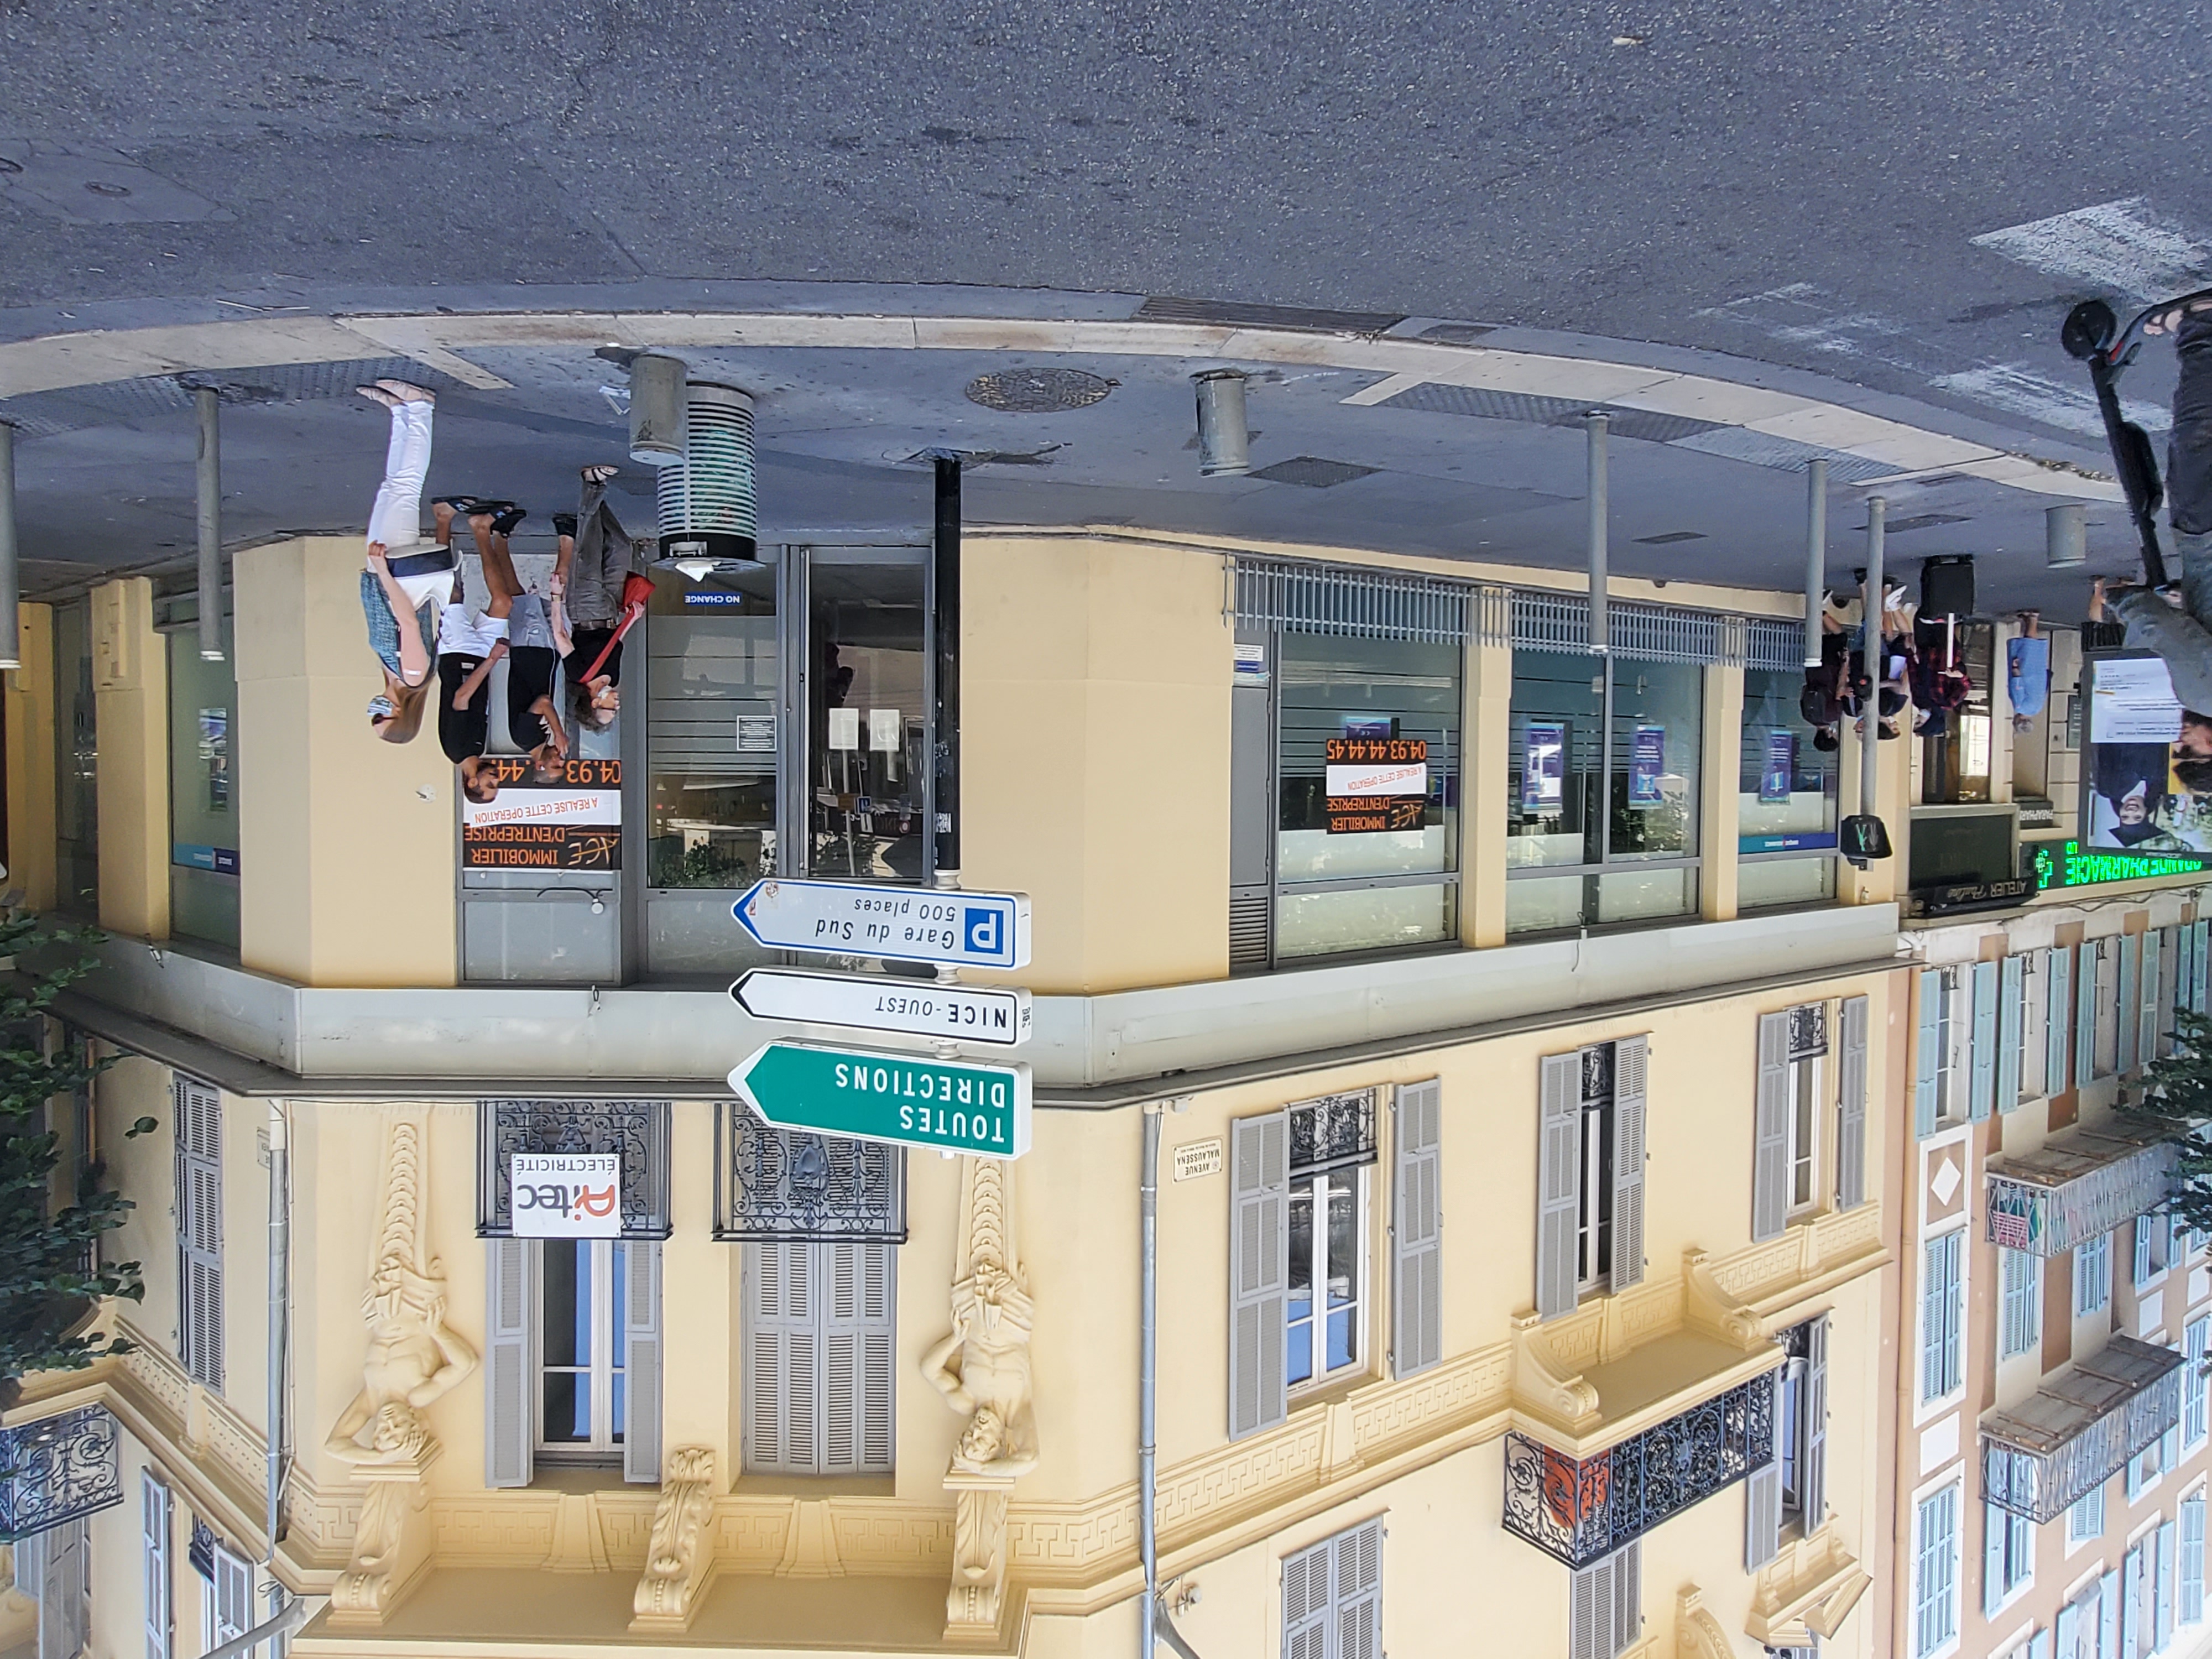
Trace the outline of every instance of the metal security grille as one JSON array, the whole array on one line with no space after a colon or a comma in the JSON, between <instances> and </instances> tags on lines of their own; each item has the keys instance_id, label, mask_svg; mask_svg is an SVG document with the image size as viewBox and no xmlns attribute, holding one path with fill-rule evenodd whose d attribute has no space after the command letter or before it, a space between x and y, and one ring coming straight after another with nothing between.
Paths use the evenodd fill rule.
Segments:
<instances>
[{"instance_id":1,"label":"metal security grille","mask_svg":"<svg viewBox=\"0 0 2212 1659\"><path fill-rule=\"evenodd\" d=\"M1670 661L1704 665L1723 660L1723 619L1717 614L1614 601L1609 607L1609 641L1614 656L1649 661ZM1512 644L1517 648L1583 653L1589 648L1589 604L1586 597L1548 592L1516 592L1512 597Z\"/></svg>"},{"instance_id":2,"label":"metal security grille","mask_svg":"<svg viewBox=\"0 0 2212 1659\"><path fill-rule=\"evenodd\" d=\"M1281 564L1239 559L1235 568L1235 620L1240 626L1275 627L1307 633L1454 644L1465 639L1470 624L1470 587L1439 579L1331 566Z\"/></svg>"},{"instance_id":3,"label":"metal security grille","mask_svg":"<svg viewBox=\"0 0 2212 1659\"><path fill-rule=\"evenodd\" d=\"M722 1158L715 1237L726 1240L806 1242L855 1241L902 1243L906 1240L904 1153L887 1145L780 1128L768 1124L741 1103L729 1102L719 1126Z\"/></svg>"},{"instance_id":4,"label":"metal security grille","mask_svg":"<svg viewBox=\"0 0 2212 1659\"><path fill-rule=\"evenodd\" d=\"M1752 669L1784 671L1798 669L1803 665L1804 633L1800 623L1760 618L1748 621L1744 665Z\"/></svg>"},{"instance_id":5,"label":"metal security grille","mask_svg":"<svg viewBox=\"0 0 2212 1659\"><path fill-rule=\"evenodd\" d=\"M615 1152L621 1156L622 1237L665 1240L670 1234L669 1167L670 1102L661 1101L484 1099L478 1102L478 1237L511 1237L510 1155L516 1152Z\"/></svg>"}]
</instances>

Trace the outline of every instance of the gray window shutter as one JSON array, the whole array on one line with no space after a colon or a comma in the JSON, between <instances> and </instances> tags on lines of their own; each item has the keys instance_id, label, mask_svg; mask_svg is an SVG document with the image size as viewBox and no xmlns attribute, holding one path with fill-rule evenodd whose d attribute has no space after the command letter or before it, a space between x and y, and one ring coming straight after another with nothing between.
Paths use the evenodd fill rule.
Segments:
<instances>
[{"instance_id":1,"label":"gray window shutter","mask_svg":"<svg viewBox=\"0 0 2212 1659\"><path fill-rule=\"evenodd\" d=\"M2098 1007L2098 981L2101 955L2099 942L2084 939L2078 949L2075 969L2075 1073L2076 1088L2087 1087L2095 1078Z\"/></svg>"},{"instance_id":2,"label":"gray window shutter","mask_svg":"<svg viewBox=\"0 0 2212 1659\"><path fill-rule=\"evenodd\" d=\"M2022 1047L2025 1011L2027 959L2024 956L2008 955L2000 963L1996 1066L1996 1109L2001 1113L2009 1113L2018 1107L2021 1098Z\"/></svg>"},{"instance_id":3,"label":"gray window shutter","mask_svg":"<svg viewBox=\"0 0 2212 1659\"><path fill-rule=\"evenodd\" d=\"M1947 1057L1940 1054L1942 1000L1946 994L1942 970L1925 968L1917 975L1914 1101L1915 1137L1923 1139L1936 1133L1939 1103L1939 1079Z\"/></svg>"},{"instance_id":4,"label":"gray window shutter","mask_svg":"<svg viewBox=\"0 0 2212 1659\"><path fill-rule=\"evenodd\" d=\"M1745 1571L1752 1573L1774 1559L1778 1551L1782 1504L1779 1443L1768 1462L1748 1470L1745 1482ZM1778 1376L1769 1379L1779 1395Z\"/></svg>"},{"instance_id":5,"label":"gray window shutter","mask_svg":"<svg viewBox=\"0 0 2212 1659\"><path fill-rule=\"evenodd\" d=\"M1637 1036L1620 1039L1614 1044L1613 1125L1613 1190L1610 1285L1616 1291L1644 1282L1645 1266L1644 1242L1648 1038Z\"/></svg>"},{"instance_id":6,"label":"gray window shutter","mask_svg":"<svg viewBox=\"0 0 2212 1659\"><path fill-rule=\"evenodd\" d=\"M2070 1069L2071 1048L2069 1036L2073 1025L2074 1003L2072 983L2075 954L2074 947L2054 945L2050 951L2047 984L2046 1024L2045 1095L2054 1097L2067 1092L2072 1085Z\"/></svg>"},{"instance_id":7,"label":"gray window shutter","mask_svg":"<svg viewBox=\"0 0 2212 1659\"><path fill-rule=\"evenodd\" d=\"M2181 962L2181 942L2187 930L2176 926L2160 929L2155 936L2159 955L2156 1001L2152 1016L2154 1044L2145 1049L2145 1060L2171 1050L2170 1038L2175 1030Z\"/></svg>"},{"instance_id":8,"label":"gray window shutter","mask_svg":"<svg viewBox=\"0 0 2212 1659\"><path fill-rule=\"evenodd\" d=\"M1535 1304L1540 1316L1547 1320L1571 1313L1577 1304L1577 1257L1581 1143L1581 1054L1577 1052L1543 1057L1540 1061L1539 1156Z\"/></svg>"},{"instance_id":9,"label":"gray window shutter","mask_svg":"<svg viewBox=\"0 0 2212 1659\"><path fill-rule=\"evenodd\" d=\"M1990 1115L1996 1094L1996 1059L1998 1029L1999 966L1995 961L1973 963L1972 975L1972 1018L1969 1077L1969 1118L1972 1121L1984 1121Z\"/></svg>"},{"instance_id":10,"label":"gray window shutter","mask_svg":"<svg viewBox=\"0 0 2212 1659\"><path fill-rule=\"evenodd\" d=\"M2212 918L2197 920L2192 925L2191 982L2191 1007L2197 1012L2212 1012Z\"/></svg>"},{"instance_id":11,"label":"gray window shutter","mask_svg":"<svg viewBox=\"0 0 2212 1659\"><path fill-rule=\"evenodd\" d=\"M1407 1378L1441 1360L1440 1080L1431 1079L1396 1087L1394 1097L1396 1183L1391 1227L1394 1260L1392 1375Z\"/></svg>"},{"instance_id":12,"label":"gray window shutter","mask_svg":"<svg viewBox=\"0 0 2212 1659\"><path fill-rule=\"evenodd\" d=\"M155 1477L150 1469L142 1469L142 1550L143 1567L143 1621L146 1659L173 1659L173 1585L171 1546L173 1522L172 1497L169 1489Z\"/></svg>"},{"instance_id":13,"label":"gray window shutter","mask_svg":"<svg viewBox=\"0 0 2212 1659\"><path fill-rule=\"evenodd\" d=\"M2134 1070L2136 1065L2143 936L2126 933L2118 939L2119 962L2117 995L2117 1030L2115 1073L2122 1075Z\"/></svg>"},{"instance_id":14,"label":"gray window shutter","mask_svg":"<svg viewBox=\"0 0 2212 1659\"><path fill-rule=\"evenodd\" d=\"M1609 1557L1573 1571L1571 1581L1570 1659L1612 1659L1615 1650L1612 1639L1616 1620L1614 1587L1616 1557Z\"/></svg>"},{"instance_id":15,"label":"gray window shutter","mask_svg":"<svg viewBox=\"0 0 2212 1659\"><path fill-rule=\"evenodd\" d=\"M236 1556L219 1543L213 1549L214 1631L217 1644L241 1635L258 1622L252 1604L252 1564Z\"/></svg>"},{"instance_id":16,"label":"gray window shutter","mask_svg":"<svg viewBox=\"0 0 2212 1659\"><path fill-rule=\"evenodd\" d=\"M90 1631L89 1522L79 1518L52 1527L16 1546L17 1583L35 1583L38 1600L36 1652L39 1659L76 1659L88 1644Z\"/></svg>"},{"instance_id":17,"label":"gray window shutter","mask_svg":"<svg viewBox=\"0 0 2212 1659\"><path fill-rule=\"evenodd\" d=\"M1613 1651L1618 1654L1638 1640L1641 1632L1640 1542L1632 1542L1616 1554L1613 1583Z\"/></svg>"},{"instance_id":18,"label":"gray window shutter","mask_svg":"<svg viewBox=\"0 0 2212 1659\"><path fill-rule=\"evenodd\" d=\"M2172 930L2174 950L2172 1006L2177 1011L2192 1007L2196 934L2194 924L2185 922ZM2172 1030L2172 1023L2169 1019L2166 1030Z\"/></svg>"},{"instance_id":19,"label":"gray window shutter","mask_svg":"<svg viewBox=\"0 0 2212 1659\"><path fill-rule=\"evenodd\" d=\"M1229 1432L1233 1440L1286 1421L1288 1113L1278 1112L1235 1120L1231 1126L1232 1199Z\"/></svg>"},{"instance_id":20,"label":"gray window shutter","mask_svg":"<svg viewBox=\"0 0 2212 1659\"><path fill-rule=\"evenodd\" d=\"M1852 1209L1866 1200L1869 999L1864 995L1846 999L1841 1007L1838 1140L1836 1200L1838 1209Z\"/></svg>"},{"instance_id":21,"label":"gray window shutter","mask_svg":"<svg viewBox=\"0 0 2212 1659\"><path fill-rule=\"evenodd\" d=\"M1333 1659L1381 1659L1381 1596L1380 1570L1383 1524L1380 1516L1340 1534L1334 1541L1334 1571L1332 1597L1338 1643Z\"/></svg>"},{"instance_id":22,"label":"gray window shutter","mask_svg":"<svg viewBox=\"0 0 2212 1659\"><path fill-rule=\"evenodd\" d=\"M1283 1652L1285 1659L1326 1659L1331 1607L1330 1586L1331 1548L1326 1540L1284 1559L1282 1571L1284 1603Z\"/></svg>"},{"instance_id":23,"label":"gray window shutter","mask_svg":"<svg viewBox=\"0 0 2212 1659\"><path fill-rule=\"evenodd\" d=\"M762 1243L746 1245L744 1352L745 1467L759 1472L815 1473L820 1465L818 1333L812 1248L804 1243Z\"/></svg>"},{"instance_id":24,"label":"gray window shutter","mask_svg":"<svg viewBox=\"0 0 2212 1659\"><path fill-rule=\"evenodd\" d=\"M1801 1509L1806 1532L1815 1530L1825 1520L1827 1348L1830 1333L1826 1314L1812 1321L1808 1332L1808 1353L1803 1394L1803 1435L1801 1455Z\"/></svg>"},{"instance_id":25,"label":"gray window shutter","mask_svg":"<svg viewBox=\"0 0 2212 1659\"><path fill-rule=\"evenodd\" d=\"M625 1413L623 1470L625 1482L659 1486L661 1476L662 1406L664 1362L662 1331L660 1244L657 1242L633 1239L624 1243L625 1304Z\"/></svg>"},{"instance_id":26,"label":"gray window shutter","mask_svg":"<svg viewBox=\"0 0 2212 1659\"><path fill-rule=\"evenodd\" d=\"M2177 1524L2169 1519L2161 1522L2156 1531L2155 1649L2163 1650L2172 1636L2175 1607Z\"/></svg>"},{"instance_id":27,"label":"gray window shutter","mask_svg":"<svg viewBox=\"0 0 2212 1659\"><path fill-rule=\"evenodd\" d=\"M1751 1237L1755 1243L1779 1237L1786 1224L1789 1190L1788 1132L1790 1109L1788 1053L1790 1016L1787 1012L1761 1014L1758 1024Z\"/></svg>"},{"instance_id":28,"label":"gray window shutter","mask_svg":"<svg viewBox=\"0 0 2212 1659\"><path fill-rule=\"evenodd\" d=\"M224 1386L223 1343L222 1111L220 1093L209 1085L179 1073L173 1080L179 1256L180 1273L179 1353L189 1376L217 1392Z\"/></svg>"},{"instance_id":29,"label":"gray window shutter","mask_svg":"<svg viewBox=\"0 0 2212 1659\"><path fill-rule=\"evenodd\" d=\"M2136 1006L2123 1010L2123 1018L2132 1018L2137 1021L2135 1050L2137 1067L2148 1067L2156 1057L2158 1037L2163 1028L2160 1021L2160 987L2162 977L2162 935L2155 930L2137 937L2140 962L2139 999Z\"/></svg>"},{"instance_id":30,"label":"gray window shutter","mask_svg":"<svg viewBox=\"0 0 2212 1659\"><path fill-rule=\"evenodd\" d=\"M891 1278L892 1247L880 1243L825 1243L811 1247L820 1265L815 1295L823 1311L820 1422L823 1474L888 1473L892 1462L892 1358L894 1317Z\"/></svg>"},{"instance_id":31,"label":"gray window shutter","mask_svg":"<svg viewBox=\"0 0 2212 1659\"><path fill-rule=\"evenodd\" d=\"M532 1350L533 1271L532 1247L528 1240L494 1238L486 1241L486 1261L488 1357L484 1369L486 1486L495 1489L530 1486L534 1475L534 1425L537 1380Z\"/></svg>"},{"instance_id":32,"label":"gray window shutter","mask_svg":"<svg viewBox=\"0 0 2212 1659\"><path fill-rule=\"evenodd\" d=\"M1985 1501L1984 1507L1984 1562L1983 1575L1984 1618L1995 1618L2004 1599L2003 1570L2004 1546L2008 1530L2008 1514L1995 1504Z\"/></svg>"}]
</instances>

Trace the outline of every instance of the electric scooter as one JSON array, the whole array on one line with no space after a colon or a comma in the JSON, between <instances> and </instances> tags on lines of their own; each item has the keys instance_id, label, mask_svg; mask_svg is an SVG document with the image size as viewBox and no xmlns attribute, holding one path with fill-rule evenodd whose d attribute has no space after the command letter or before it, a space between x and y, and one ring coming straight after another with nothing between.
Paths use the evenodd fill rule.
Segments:
<instances>
[{"instance_id":1,"label":"electric scooter","mask_svg":"<svg viewBox=\"0 0 2212 1659\"><path fill-rule=\"evenodd\" d=\"M2163 586L2168 580L2154 518L2165 497L2157 461L2149 437L2140 426L2124 418L2118 392L2120 377L2135 361L2146 338L2146 324L2155 315L2212 295L2209 289L2143 308L2123 327L2111 305L2095 298L2075 305L2061 328L2061 344L2069 356L2087 364L2109 447L2138 534L2148 582L2154 586Z\"/></svg>"}]
</instances>

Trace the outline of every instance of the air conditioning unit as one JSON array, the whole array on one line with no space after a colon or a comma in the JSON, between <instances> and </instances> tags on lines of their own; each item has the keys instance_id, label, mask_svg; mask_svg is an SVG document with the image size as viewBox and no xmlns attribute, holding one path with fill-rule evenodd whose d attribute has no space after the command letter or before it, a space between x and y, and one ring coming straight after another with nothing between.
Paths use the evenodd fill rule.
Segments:
<instances>
[{"instance_id":1,"label":"air conditioning unit","mask_svg":"<svg viewBox=\"0 0 2212 1659\"><path fill-rule=\"evenodd\" d=\"M756 460L752 398L737 387L695 382L688 387L681 462L659 469L657 490L659 560L697 580L724 566L757 564Z\"/></svg>"}]
</instances>

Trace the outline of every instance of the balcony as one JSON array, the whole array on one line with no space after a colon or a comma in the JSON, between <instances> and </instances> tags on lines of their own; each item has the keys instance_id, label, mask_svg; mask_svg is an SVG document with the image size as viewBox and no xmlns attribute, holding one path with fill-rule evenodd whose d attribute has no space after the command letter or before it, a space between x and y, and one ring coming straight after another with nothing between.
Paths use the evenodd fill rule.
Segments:
<instances>
[{"instance_id":1,"label":"balcony","mask_svg":"<svg viewBox=\"0 0 2212 1659\"><path fill-rule=\"evenodd\" d=\"M46 1419L0 1428L0 1543L12 1544L123 1502L118 1455L119 1424L104 1407L88 1405Z\"/></svg>"},{"instance_id":2,"label":"balcony","mask_svg":"<svg viewBox=\"0 0 2212 1659\"><path fill-rule=\"evenodd\" d=\"M2077 1364L2014 1408L1990 1412L1981 1419L1984 1495L1993 1504L2039 1523L2051 1521L2118 1472L2130 1459L2175 1425L2179 1416L2182 1353L2116 1334L2100 1352Z\"/></svg>"},{"instance_id":3,"label":"balcony","mask_svg":"<svg viewBox=\"0 0 2212 1659\"><path fill-rule=\"evenodd\" d=\"M2076 1130L2055 1137L2038 1151L2014 1158L1991 1160L1987 1169L1986 1236L1991 1243L2044 1258L2066 1253L2085 1240L2109 1232L2164 1202L2167 1196L2176 1155L2173 1147L2154 1138L2107 1127L2095 1131Z\"/></svg>"},{"instance_id":4,"label":"balcony","mask_svg":"<svg viewBox=\"0 0 2212 1659\"><path fill-rule=\"evenodd\" d=\"M1764 1374L1688 1409L1608 1449L1579 1460L1516 1431L1505 1436L1504 1528L1571 1568L1581 1567L1610 1554L1670 1518L1731 1485L1772 1459L1774 1381Z\"/></svg>"}]
</instances>

